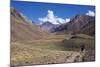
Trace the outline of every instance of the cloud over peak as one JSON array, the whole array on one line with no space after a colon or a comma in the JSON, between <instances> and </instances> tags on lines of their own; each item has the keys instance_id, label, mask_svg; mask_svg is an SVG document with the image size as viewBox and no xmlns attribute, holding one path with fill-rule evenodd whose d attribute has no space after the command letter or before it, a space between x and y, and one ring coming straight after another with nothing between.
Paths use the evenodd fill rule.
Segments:
<instances>
[{"instance_id":1,"label":"cloud over peak","mask_svg":"<svg viewBox=\"0 0 100 67\"><path fill-rule=\"evenodd\" d=\"M43 23L47 22L51 22L53 24L62 24L70 21L70 19L68 18L64 19L54 15L54 12L52 10L48 10L48 15L47 13L46 17L40 18L38 20Z\"/></svg>"},{"instance_id":2,"label":"cloud over peak","mask_svg":"<svg viewBox=\"0 0 100 67\"><path fill-rule=\"evenodd\" d=\"M93 11L89 10L87 14L86 12L86 15L91 16L95 16L95 13Z\"/></svg>"}]
</instances>

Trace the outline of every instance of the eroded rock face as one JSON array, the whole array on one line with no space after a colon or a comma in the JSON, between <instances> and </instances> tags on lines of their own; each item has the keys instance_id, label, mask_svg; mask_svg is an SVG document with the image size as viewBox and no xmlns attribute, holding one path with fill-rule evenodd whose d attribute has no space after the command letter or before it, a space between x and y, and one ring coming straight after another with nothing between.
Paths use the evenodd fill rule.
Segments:
<instances>
[{"instance_id":1,"label":"eroded rock face","mask_svg":"<svg viewBox=\"0 0 100 67\"><path fill-rule=\"evenodd\" d=\"M84 15L78 15L76 16L69 22L65 24L60 25L60 26L55 29L56 30L54 31L59 33L60 32L73 33L73 34L78 33L84 33L89 35L93 35L95 31L94 27L95 29L95 17ZM91 28L93 29L90 29Z\"/></svg>"}]
</instances>

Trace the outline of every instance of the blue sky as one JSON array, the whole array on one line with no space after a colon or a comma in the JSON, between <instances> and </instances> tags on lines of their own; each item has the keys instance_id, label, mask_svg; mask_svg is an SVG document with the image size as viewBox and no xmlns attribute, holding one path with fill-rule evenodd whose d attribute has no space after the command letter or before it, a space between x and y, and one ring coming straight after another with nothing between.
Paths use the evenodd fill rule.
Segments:
<instances>
[{"instance_id":1,"label":"blue sky","mask_svg":"<svg viewBox=\"0 0 100 67\"><path fill-rule=\"evenodd\" d=\"M42 17L44 17L48 14L48 10L52 11L55 16L65 19L67 18L71 18L76 15L81 14L85 14L89 11L91 11L95 12L95 7L94 6L82 5L78 5L64 4L59 4L55 3L57 4L51 3L53 4L49 3L44 3L34 2L30 2L16 1L11 1L11 7L13 7L17 9L18 11L22 13L30 19L34 21L40 21L38 19Z\"/></svg>"}]
</instances>

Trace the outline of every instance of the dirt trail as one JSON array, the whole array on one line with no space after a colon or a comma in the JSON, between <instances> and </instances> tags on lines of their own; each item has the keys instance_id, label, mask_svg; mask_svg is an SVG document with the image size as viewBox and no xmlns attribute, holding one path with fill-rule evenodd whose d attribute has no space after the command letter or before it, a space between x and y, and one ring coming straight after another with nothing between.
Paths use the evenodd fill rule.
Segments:
<instances>
[{"instance_id":1,"label":"dirt trail","mask_svg":"<svg viewBox=\"0 0 100 67\"><path fill-rule=\"evenodd\" d=\"M76 52L78 53L73 53L70 58L68 58L65 62L69 63L72 62L82 62L84 60L82 60L85 54L85 52Z\"/></svg>"},{"instance_id":2,"label":"dirt trail","mask_svg":"<svg viewBox=\"0 0 100 67\"><path fill-rule=\"evenodd\" d=\"M76 54L76 52L74 53L68 58L67 58L65 62L70 63L70 62L74 62L77 56L80 56L80 53L77 52Z\"/></svg>"}]
</instances>

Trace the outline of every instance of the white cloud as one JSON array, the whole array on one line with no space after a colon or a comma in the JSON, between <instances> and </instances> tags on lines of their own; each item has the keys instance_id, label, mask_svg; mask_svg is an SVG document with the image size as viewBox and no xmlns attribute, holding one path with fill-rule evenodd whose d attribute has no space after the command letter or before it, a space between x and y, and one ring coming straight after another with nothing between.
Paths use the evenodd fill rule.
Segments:
<instances>
[{"instance_id":1,"label":"white cloud","mask_svg":"<svg viewBox=\"0 0 100 67\"><path fill-rule=\"evenodd\" d=\"M61 18L57 18L57 21L62 24L65 23L69 22L70 20L70 18L63 19Z\"/></svg>"},{"instance_id":2,"label":"white cloud","mask_svg":"<svg viewBox=\"0 0 100 67\"><path fill-rule=\"evenodd\" d=\"M57 22L61 24L61 23L65 23L65 20L61 18L56 18Z\"/></svg>"},{"instance_id":3,"label":"white cloud","mask_svg":"<svg viewBox=\"0 0 100 67\"><path fill-rule=\"evenodd\" d=\"M69 22L70 20L70 18L66 18L66 20L64 21Z\"/></svg>"},{"instance_id":4,"label":"white cloud","mask_svg":"<svg viewBox=\"0 0 100 67\"><path fill-rule=\"evenodd\" d=\"M45 23L43 22L47 22L47 21L52 23L53 24L62 24L70 21L70 19L68 18L64 19L54 15L54 12L52 10L48 10L48 13L46 17L40 18L38 19L39 21Z\"/></svg>"},{"instance_id":5,"label":"white cloud","mask_svg":"<svg viewBox=\"0 0 100 67\"><path fill-rule=\"evenodd\" d=\"M91 16L95 16L95 13L93 11L89 10L87 14L86 12L86 15Z\"/></svg>"}]
</instances>

